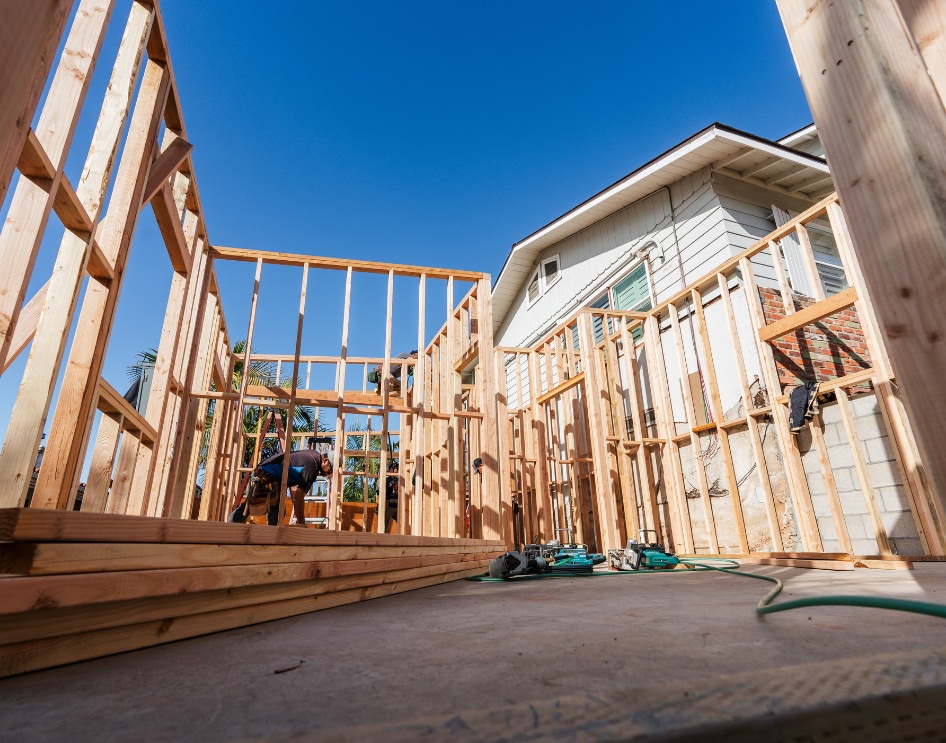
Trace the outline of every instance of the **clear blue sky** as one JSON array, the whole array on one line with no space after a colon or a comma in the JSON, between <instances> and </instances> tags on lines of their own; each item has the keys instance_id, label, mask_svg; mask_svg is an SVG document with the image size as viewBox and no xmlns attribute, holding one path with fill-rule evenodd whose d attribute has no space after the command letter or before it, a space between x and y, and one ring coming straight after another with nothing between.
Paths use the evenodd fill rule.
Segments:
<instances>
[{"instance_id":1,"label":"clear blue sky","mask_svg":"<svg viewBox=\"0 0 946 743\"><path fill-rule=\"evenodd\" d=\"M810 124L810 116L773 0L656 3L633 0L593 2L288 2L265 4L243 0L223 2L163 2L172 59L210 237L215 244L487 271L496 277L512 244L715 120L771 139ZM116 387L126 387L124 370L139 350L157 345L170 273L151 215L146 213L136 238L104 377ZM263 281L277 300L262 318L265 328L286 327L275 348L258 338L257 350L291 352L299 278L281 284L276 271ZM251 268L232 265L224 271L224 304L233 341L244 337ZM334 334L340 289L315 277L306 315L322 314ZM0 426L4 431L23 365L23 358L0 381ZM413 325L395 338L393 354L415 345ZM352 353L384 353L375 340ZM383 308L383 285L368 298ZM76 183L82 159L66 170ZM47 264L59 242L45 250Z\"/></svg>"}]
</instances>

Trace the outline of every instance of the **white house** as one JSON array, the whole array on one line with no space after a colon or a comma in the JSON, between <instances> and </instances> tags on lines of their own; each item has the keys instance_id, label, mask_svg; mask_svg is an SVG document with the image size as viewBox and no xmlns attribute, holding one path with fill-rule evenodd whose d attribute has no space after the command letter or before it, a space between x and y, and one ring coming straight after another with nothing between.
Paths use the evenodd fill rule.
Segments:
<instances>
[{"instance_id":1,"label":"white house","mask_svg":"<svg viewBox=\"0 0 946 743\"><path fill-rule=\"evenodd\" d=\"M833 184L814 125L774 142L715 122L513 245L495 283L492 297L495 341L500 346L529 346L550 331L559 321L584 306L631 310L651 307L735 255L832 191ZM838 262L830 237L820 244L817 233L813 235L820 270L827 292L843 287L843 273L833 268ZM791 246L782 245L794 289L805 294L807 279L801 266L793 266ZM774 269L761 263L756 267L760 284L774 281Z\"/></svg>"}]
</instances>

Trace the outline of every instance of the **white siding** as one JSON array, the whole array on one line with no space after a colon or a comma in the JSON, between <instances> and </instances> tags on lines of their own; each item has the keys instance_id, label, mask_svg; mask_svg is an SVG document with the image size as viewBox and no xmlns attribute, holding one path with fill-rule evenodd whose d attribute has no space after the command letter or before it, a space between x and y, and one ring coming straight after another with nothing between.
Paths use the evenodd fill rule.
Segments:
<instances>
[{"instance_id":1,"label":"white siding","mask_svg":"<svg viewBox=\"0 0 946 743\"><path fill-rule=\"evenodd\" d=\"M524 286L496 336L498 345L516 346L529 345L561 319L598 296L641 261L634 253L653 239L659 249L652 251L652 276L658 303L682 287L667 190L660 191L547 248L538 260L560 254L562 279L529 307L524 300ZM698 278L731 255L721 207L712 187L711 168L704 168L677 181L670 187L675 208L676 239L680 244L683 269L687 281Z\"/></svg>"}]
</instances>

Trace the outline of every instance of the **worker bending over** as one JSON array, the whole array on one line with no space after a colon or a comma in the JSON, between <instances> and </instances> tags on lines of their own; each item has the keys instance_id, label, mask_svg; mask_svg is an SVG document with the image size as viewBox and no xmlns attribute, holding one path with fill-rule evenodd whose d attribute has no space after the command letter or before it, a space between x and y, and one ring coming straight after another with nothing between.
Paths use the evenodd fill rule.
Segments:
<instances>
[{"instance_id":1,"label":"worker bending over","mask_svg":"<svg viewBox=\"0 0 946 743\"><path fill-rule=\"evenodd\" d=\"M280 489L283 467L284 453L279 453L261 462L252 472L244 499L228 518L230 522L245 523L251 511L261 507L266 507L268 525L278 525L280 498ZM289 457L288 484L297 525L305 526L304 504L306 495L319 475L329 477L333 470L330 454L321 453L313 449L291 451Z\"/></svg>"}]
</instances>

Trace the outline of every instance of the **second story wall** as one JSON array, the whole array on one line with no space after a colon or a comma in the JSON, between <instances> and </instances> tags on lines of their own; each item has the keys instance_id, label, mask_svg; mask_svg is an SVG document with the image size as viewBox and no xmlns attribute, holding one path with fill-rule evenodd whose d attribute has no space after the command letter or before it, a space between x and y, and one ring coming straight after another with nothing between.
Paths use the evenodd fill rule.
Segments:
<instances>
[{"instance_id":1,"label":"second story wall","mask_svg":"<svg viewBox=\"0 0 946 743\"><path fill-rule=\"evenodd\" d=\"M544 250L534 266L540 273L544 263L557 257L558 277L547 283L543 274L539 276L539 291L530 303L528 296L528 283L520 288L517 299L497 333L496 345L513 346L530 345L563 318L578 308L595 302L631 272L646 262L651 302L660 302L694 279L704 274L733 254L724 210L714 189L711 169L707 167L677 180L667 189L661 189Z\"/></svg>"}]
</instances>

